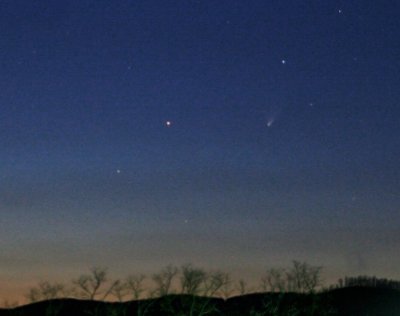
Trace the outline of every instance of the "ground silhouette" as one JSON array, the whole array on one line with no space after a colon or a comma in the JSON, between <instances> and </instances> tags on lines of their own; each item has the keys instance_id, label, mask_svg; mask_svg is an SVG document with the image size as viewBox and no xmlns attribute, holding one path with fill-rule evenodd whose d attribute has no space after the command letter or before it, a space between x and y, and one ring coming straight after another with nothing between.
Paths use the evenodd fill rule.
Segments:
<instances>
[{"instance_id":1,"label":"ground silhouette","mask_svg":"<svg viewBox=\"0 0 400 316\"><path fill-rule=\"evenodd\" d=\"M38 302L10 309L0 309L0 316L85 316L89 315L98 316L175 316L183 315L202 316L266 316L271 315L290 316L288 315L309 316L337 315L344 316L400 316L400 291L392 289L383 289L371 287L351 287L349 288L339 288L315 294L293 293L257 293L238 296L227 299L203 297L185 294L168 295L157 298L114 303L90 300L66 299L55 299Z\"/></svg>"}]
</instances>

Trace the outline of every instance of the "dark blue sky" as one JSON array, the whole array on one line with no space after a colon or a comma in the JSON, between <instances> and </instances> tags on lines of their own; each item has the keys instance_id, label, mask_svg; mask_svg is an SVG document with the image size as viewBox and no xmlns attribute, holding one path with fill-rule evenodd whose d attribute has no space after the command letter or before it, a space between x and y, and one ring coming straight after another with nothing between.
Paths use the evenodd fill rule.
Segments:
<instances>
[{"instance_id":1,"label":"dark blue sky","mask_svg":"<svg viewBox=\"0 0 400 316\"><path fill-rule=\"evenodd\" d=\"M400 278L400 258L396 253L400 244L399 224L400 186L399 162L400 150L400 36L399 3L395 1L172 1L87 1L51 1L5 0L0 3L0 207L1 273L2 293L20 293L24 286L39 279L67 279L94 265L108 266L114 273L152 272L169 263L178 264L189 262L207 267L217 267L255 281L266 267L289 264L292 258L326 266L326 279L357 273Z\"/></svg>"}]
</instances>

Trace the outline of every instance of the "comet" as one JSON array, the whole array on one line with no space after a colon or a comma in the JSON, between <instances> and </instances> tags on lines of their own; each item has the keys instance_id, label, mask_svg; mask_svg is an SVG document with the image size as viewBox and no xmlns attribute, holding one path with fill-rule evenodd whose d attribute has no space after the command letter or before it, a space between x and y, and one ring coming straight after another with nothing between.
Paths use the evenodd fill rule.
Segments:
<instances>
[{"instance_id":1,"label":"comet","mask_svg":"<svg viewBox=\"0 0 400 316\"><path fill-rule=\"evenodd\" d=\"M275 118L272 118L268 119L267 123L267 127L271 127L273 124L275 120Z\"/></svg>"}]
</instances>

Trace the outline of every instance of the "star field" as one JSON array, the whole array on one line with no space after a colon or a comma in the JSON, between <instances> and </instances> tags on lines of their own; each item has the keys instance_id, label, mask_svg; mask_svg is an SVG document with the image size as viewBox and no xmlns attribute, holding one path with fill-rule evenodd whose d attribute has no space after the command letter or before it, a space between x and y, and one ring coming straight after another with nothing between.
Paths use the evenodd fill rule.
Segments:
<instances>
[{"instance_id":1,"label":"star field","mask_svg":"<svg viewBox=\"0 0 400 316\"><path fill-rule=\"evenodd\" d=\"M400 278L398 247L400 243L399 224L400 87L400 34L399 5L391 1L230 1L126 0L116 2L86 0L62 2L47 1L5 0L0 3L0 228L1 254L0 297L19 298L28 285L40 280L67 280L95 265L106 266L116 274L151 273L168 264L192 263L207 268L219 268L254 283L267 267L285 265L294 258L325 267L325 279L333 282L347 274L373 274L379 277Z\"/></svg>"}]
</instances>

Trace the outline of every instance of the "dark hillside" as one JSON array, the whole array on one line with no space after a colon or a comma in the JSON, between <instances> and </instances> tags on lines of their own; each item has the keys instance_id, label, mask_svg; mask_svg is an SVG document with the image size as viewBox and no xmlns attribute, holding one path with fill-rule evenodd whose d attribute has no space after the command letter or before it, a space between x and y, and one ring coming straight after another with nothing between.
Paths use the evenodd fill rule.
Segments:
<instances>
[{"instance_id":1,"label":"dark hillside","mask_svg":"<svg viewBox=\"0 0 400 316\"><path fill-rule=\"evenodd\" d=\"M400 316L400 291L391 289L382 289L370 287L352 287L350 288L345 288L333 290L325 294L320 294L323 296L329 297L333 306L335 307L339 315L344 316L362 315L385 316Z\"/></svg>"},{"instance_id":2,"label":"dark hillside","mask_svg":"<svg viewBox=\"0 0 400 316\"><path fill-rule=\"evenodd\" d=\"M169 295L161 298L120 303L116 303L70 299L59 299L35 303L18 307L13 309L8 309L0 310L0 316L86 316L90 315L101 316L144 316L177 315L182 312L193 310L195 316L202 311L211 316L218 316L223 308L224 300L216 298L208 298L185 295Z\"/></svg>"},{"instance_id":3,"label":"dark hillside","mask_svg":"<svg viewBox=\"0 0 400 316\"><path fill-rule=\"evenodd\" d=\"M121 303L115 303L70 299L60 299L40 302L11 309L0 309L0 316L85 316L89 315L106 316L174 316L181 315L206 316L274 316L278 315L283 316L291 315L304 316L322 316L326 315L349 316L400 316L400 291L396 290L361 287L352 287L333 290L319 294L273 293L257 293L234 297L225 301L217 298L210 298L187 295L169 295L161 298Z\"/></svg>"}]
</instances>

